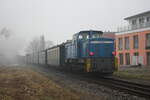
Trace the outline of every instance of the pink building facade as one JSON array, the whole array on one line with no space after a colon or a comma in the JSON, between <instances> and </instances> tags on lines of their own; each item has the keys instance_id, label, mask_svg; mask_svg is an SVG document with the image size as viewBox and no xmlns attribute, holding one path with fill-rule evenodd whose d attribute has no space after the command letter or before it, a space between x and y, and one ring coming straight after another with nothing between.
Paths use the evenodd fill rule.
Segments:
<instances>
[{"instance_id":1,"label":"pink building facade","mask_svg":"<svg viewBox=\"0 0 150 100\"><path fill-rule=\"evenodd\" d=\"M125 29L125 27L119 30L120 31L116 33L116 40L115 38L116 44L116 55L119 61L119 65L150 65L150 11L147 11L149 12L145 12L140 14L138 14L124 19L126 20L130 23L129 24Z\"/></svg>"}]
</instances>

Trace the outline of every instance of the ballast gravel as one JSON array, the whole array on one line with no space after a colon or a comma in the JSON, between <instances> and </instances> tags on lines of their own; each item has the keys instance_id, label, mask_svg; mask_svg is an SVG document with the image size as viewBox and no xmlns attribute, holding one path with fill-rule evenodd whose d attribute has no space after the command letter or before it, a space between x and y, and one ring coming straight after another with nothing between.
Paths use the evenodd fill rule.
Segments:
<instances>
[{"instance_id":1,"label":"ballast gravel","mask_svg":"<svg viewBox=\"0 0 150 100\"><path fill-rule=\"evenodd\" d=\"M31 69L40 73L48 77L49 79L54 81L58 84L66 89L70 89L68 90L75 92L73 93L77 93L80 94L80 98L83 100L150 100L145 98L144 97L140 97L123 92L122 92L118 90L112 89L108 87L106 87L102 85L100 85L89 83L80 79L72 77L69 73L69 75L64 72L65 71L58 70L45 66L26 65L26 67L31 68Z\"/></svg>"}]
</instances>

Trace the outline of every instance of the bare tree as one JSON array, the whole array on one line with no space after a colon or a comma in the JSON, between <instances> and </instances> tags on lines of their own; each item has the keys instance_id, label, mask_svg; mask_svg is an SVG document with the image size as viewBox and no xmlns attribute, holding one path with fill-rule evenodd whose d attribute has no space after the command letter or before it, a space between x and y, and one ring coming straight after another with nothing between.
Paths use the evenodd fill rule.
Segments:
<instances>
[{"instance_id":1,"label":"bare tree","mask_svg":"<svg viewBox=\"0 0 150 100\"><path fill-rule=\"evenodd\" d=\"M52 47L53 43L51 40L50 42L50 40L45 42L45 39L43 34L42 36L34 38L30 43L26 50L26 52L30 54L37 53L48 48Z\"/></svg>"},{"instance_id":2,"label":"bare tree","mask_svg":"<svg viewBox=\"0 0 150 100\"><path fill-rule=\"evenodd\" d=\"M54 44L52 41L48 40L49 41L46 41L45 45L45 49L52 47Z\"/></svg>"},{"instance_id":3,"label":"bare tree","mask_svg":"<svg viewBox=\"0 0 150 100\"><path fill-rule=\"evenodd\" d=\"M41 51L40 50L40 39L36 37L37 38L35 38L30 42L29 46L28 46L26 51L28 52L26 53L33 53Z\"/></svg>"},{"instance_id":4,"label":"bare tree","mask_svg":"<svg viewBox=\"0 0 150 100\"><path fill-rule=\"evenodd\" d=\"M10 30L5 27L1 29L0 34L0 35L6 37L4 38L8 38L9 37L11 32L10 31Z\"/></svg>"},{"instance_id":5,"label":"bare tree","mask_svg":"<svg viewBox=\"0 0 150 100\"><path fill-rule=\"evenodd\" d=\"M45 39L43 34L41 37L40 35L40 49L39 47L40 51L41 51L45 49Z\"/></svg>"}]
</instances>

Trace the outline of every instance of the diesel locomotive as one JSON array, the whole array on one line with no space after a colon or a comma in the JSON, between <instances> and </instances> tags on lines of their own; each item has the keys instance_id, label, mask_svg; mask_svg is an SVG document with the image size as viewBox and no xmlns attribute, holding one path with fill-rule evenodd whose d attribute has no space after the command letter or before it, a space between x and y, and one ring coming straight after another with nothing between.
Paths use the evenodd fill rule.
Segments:
<instances>
[{"instance_id":1,"label":"diesel locomotive","mask_svg":"<svg viewBox=\"0 0 150 100\"><path fill-rule=\"evenodd\" d=\"M68 66L68 67L73 65L74 69L77 66L81 66L79 67L85 71L83 72L94 72L111 74L114 72L115 68L115 58L113 54L114 50L114 39L102 37L103 33L102 31L89 30L87 31L81 31L73 35L73 37L71 41L68 41L59 45L52 47L38 53L30 54L26 55L26 58L28 63L43 64L55 66Z\"/></svg>"}]
</instances>

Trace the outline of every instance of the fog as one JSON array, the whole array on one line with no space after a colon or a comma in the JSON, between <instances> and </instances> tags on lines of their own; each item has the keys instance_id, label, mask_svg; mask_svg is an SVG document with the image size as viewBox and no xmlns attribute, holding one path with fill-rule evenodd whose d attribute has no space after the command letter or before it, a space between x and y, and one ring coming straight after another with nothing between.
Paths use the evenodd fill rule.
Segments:
<instances>
[{"instance_id":1,"label":"fog","mask_svg":"<svg viewBox=\"0 0 150 100\"><path fill-rule=\"evenodd\" d=\"M20 51L21 51L23 47L23 43L25 45L21 39L21 38L17 36L18 35L14 33L9 29L8 29L5 27L1 29L0 34L0 64L7 64L11 63L15 61L16 63L16 59L13 58L16 58L17 55L21 54Z\"/></svg>"},{"instance_id":2,"label":"fog","mask_svg":"<svg viewBox=\"0 0 150 100\"><path fill-rule=\"evenodd\" d=\"M126 24L123 18L139 13L150 10L150 0L0 0L0 53L1 57L4 56L7 58L13 58L14 56L19 54L24 55L25 53L25 49L30 42L35 37L42 35L44 35L46 40L50 40L54 42L54 44L58 44L71 38L73 34L81 30L87 30L92 29L106 31L116 31L117 27Z\"/></svg>"}]
</instances>

